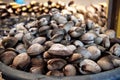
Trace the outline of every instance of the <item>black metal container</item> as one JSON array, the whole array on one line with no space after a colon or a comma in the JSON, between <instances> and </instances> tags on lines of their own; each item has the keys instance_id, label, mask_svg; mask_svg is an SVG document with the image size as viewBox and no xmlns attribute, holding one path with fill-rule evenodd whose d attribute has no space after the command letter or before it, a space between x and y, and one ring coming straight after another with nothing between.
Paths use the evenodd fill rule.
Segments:
<instances>
[{"instance_id":1,"label":"black metal container","mask_svg":"<svg viewBox=\"0 0 120 80\"><path fill-rule=\"evenodd\" d=\"M37 74L33 74L21 71L16 70L7 66L4 64L0 62L0 71L2 71L4 77L6 77L6 80L120 80L120 68L118 68L111 70L103 72L97 74L85 75L77 76L63 77L51 77L43 75Z\"/></svg>"}]
</instances>

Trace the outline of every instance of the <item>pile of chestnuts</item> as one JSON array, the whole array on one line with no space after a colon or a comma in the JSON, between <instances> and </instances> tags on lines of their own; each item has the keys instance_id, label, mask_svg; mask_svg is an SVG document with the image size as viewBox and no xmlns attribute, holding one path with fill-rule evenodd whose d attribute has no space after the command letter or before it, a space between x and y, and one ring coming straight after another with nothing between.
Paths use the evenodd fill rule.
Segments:
<instances>
[{"instance_id":1,"label":"pile of chestnuts","mask_svg":"<svg viewBox=\"0 0 120 80\"><path fill-rule=\"evenodd\" d=\"M109 29L108 30L106 26L107 22L106 11L106 7L103 5L92 5L85 7L80 6L76 6L75 7L74 2L70 2L69 4L65 6L65 8L61 10L55 7L50 9L47 14L43 14L33 20L29 19L24 22L21 22L14 25L13 26L8 33L8 35L0 38L0 61L9 66L16 69L28 72L35 74L41 74L49 76L72 76L86 74L92 74L99 73L103 71L110 70L120 66L120 41L117 37L116 39L116 34L114 30Z\"/></svg>"},{"instance_id":2,"label":"pile of chestnuts","mask_svg":"<svg viewBox=\"0 0 120 80\"><path fill-rule=\"evenodd\" d=\"M106 13L107 9L107 6L105 4L101 4L97 5L92 4L84 7L85 6L77 5L75 4L74 1L71 0L69 3L65 4L65 3L60 1L56 2L54 2L50 0L46 1L48 2L41 3L34 1L30 2L30 3L25 5L21 5L14 3L7 3L0 1L0 27L1 25L0 30L0 35L4 36L8 35L9 30L16 24L22 22L26 23L28 21L32 21L40 18L38 17L43 14L48 14L49 12L52 8L56 8L60 11L61 11L62 14L73 14L77 17L81 17L81 19L83 19L83 15L85 20L88 18L92 20L96 23L97 23L102 26L106 26L107 16L106 18L107 11Z\"/></svg>"}]
</instances>

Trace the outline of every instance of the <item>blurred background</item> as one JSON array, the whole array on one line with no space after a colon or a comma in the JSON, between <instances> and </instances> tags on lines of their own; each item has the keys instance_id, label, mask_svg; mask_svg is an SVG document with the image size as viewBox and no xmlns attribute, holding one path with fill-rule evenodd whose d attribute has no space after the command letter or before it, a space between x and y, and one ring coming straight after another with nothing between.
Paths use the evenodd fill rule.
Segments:
<instances>
[{"instance_id":1,"label":"blurred background","mask_svg":"<svg viewBox=\"0 0 120 80\"><path fill-rule=\"evenodd\" d=\"M76 4L83 5L88 5L92 3L95 4L106 2L109 0L74 0ZM35 0L33 1L44 2L49 0ZM4 0L2 1L9 2L13 2L13 0ZM23 0L28 3L34 0ZM70 0L59 0L64 2L69 2ZM58 1L60 1L58 0L51 0L55 2Z\"/></svg>"}]
</instances>

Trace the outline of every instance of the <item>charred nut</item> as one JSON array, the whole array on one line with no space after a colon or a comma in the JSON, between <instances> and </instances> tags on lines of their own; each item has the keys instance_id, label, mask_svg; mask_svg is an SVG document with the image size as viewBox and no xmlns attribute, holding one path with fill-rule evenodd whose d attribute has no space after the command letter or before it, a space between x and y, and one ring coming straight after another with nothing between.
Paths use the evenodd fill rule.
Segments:
<instances>
[{"instance_id":1,"label":"charred nut","mask_svg":"<svg viewBox=\"0 0 120 80\"><path fill-rule=\"evenodd\" d=\"M43 46L37 43L34 44L33 44L27 49L27 53L28 55L32 56L40 54L45 50Z\"/></svg>"},{"instance_id":2,"label":"charred nut","mask_svg":"<svg viewBox=\"0 0 120 80\"><path fill-rule=\"evenodd\" d=\"M18 39L14 37L8 37L2 40L2 45L6 48L14 47L17 43L18 41Z\"/></svg>"},{"instance_id":3,"label":"charred nut","mask_svg":"<svg viewBox=\"0 0 120 80\"><path fill-rule=\"evenodd\" d=\"M64 37L64 30L60 30L60 32L58 28L58 30L59 32L54 33L53 36L51 38L52 41L55 42L60 42ZM52 31L54 32L54 30Z\"/></svg>"},{"instance_id":4,"label":"charred nut","mask_svg":"<svg viewBox=\"0 0 120 80\"><path fill-rule=\"evenodd\" d=\"M101 69L99 65L95 62L89 59L84 59L81 63L80 61L80 66L79 71L83 74L97 73L101 72Z\"/></svg>"},{"instance_id":5,"label":"charred nut","mask_svg":"<svg viewBox=\"0 0 120 80\"><path fill-rule=\"evenodd\" d=\"M120 58L115 56L112 56L112 62L115 67L119 67L120 65Z\"/></svg>"},{"instance_id":6,"label":"charred nut","mask_svg":"<svg viewBox=\"0 0 120 80\"><path fill-rule=\"evenodd\" d=\"M30 58L27 53L22 53L18 55L14 58L12 65L17 68L17 67L22 68L26 66L30 63Z\"/></svg>"},{"instance_id":7,"label":"charred nut","mask_svg":"<svg viewBox=\"0 0 120 80\"><path fill-rule=\"evenodd\" d=\"M79 23L79 21L76 16L72 15L70 16L71 22L72 20L75 24L76 25L80 24Z\"/></svg>"},{"instance_id":8,"label":"charred nut","mask_svg":"<svg viewBox=\"0 0 120 80\"><path fill-rule=\"evenodd\" d=\"M44 67L45 63L43 59L42 58L38 56L39 57L36 57L31 59L31 63L32 67L38 67L36 66L40 67Z\"/></svg>"},{"instance_id":9,"label":"charred nut","mask_svg":"<svg viewBox=\"0 0 120 80\"><path fill-rule=\"evenodd\" d=\"M104 37L106 38L103 38L103 43L102 43L105 48L109 48L110 46L110 41L108 37Z\"/></svg>"},{"instance_id":10,"label":"charred nut","mask_svg":"<svg viewBox=\"0 0 120 80\"><path fill-rule=\"evenodd\" d=\"M24 23L18 23L20 24L16 24L15 27L17 31L18 32L23 33L27 33L28 32L26 28L24 27Z\"/></svg>"},{"instance_id":11,"label":"charred nut","mask_svg":"<svg viewBox=\"0 0 120 80\"><path fill-rule=\"evenodd\" d=\"M99 38L100 37L103 39L107 37L108 38L110 37L105 34L99 34Z\"/></svg>"},{"instance_id":12,"label":"charred nut","mask_svg":"<svg viewBox=\"0 0 120 80\"><path fill-rule=\"evenodd\" d=\"M50 26L49 26L45 25L47 26L42 26L39 28L39 32L42 32L50 29Z\"/></svg>"},{"instance_id":13,"label":"charred nut","mask_svg":"<svg viewBox=\"0 0 120 80\"><path fill-rule=\"evenodd\" d=\"M94 27L94 25L95 25L93 21L88 19L86 23L87 24L87 28L90 29Z\"/></svg>"},{"instance_id":14,"label":"charred nut","mask_svg":"<svg viewBox=\"0 0 120 80\"><path fill-rule=\"evenodd\" d=\"M110 40L111 39L116 37L115 31L113 30L108 30L104 33L109 36Z\"/></svg>"},{"instance_id":15,"label":"charred nut","mask_svg":"<svg viewBox=\"0 0 120 80\"><path fill-rule=\"evenodd\" d=\"M75 76L77 72L75 67L71 64L67 64L64 68L63 71L66 77L67 76Z\"/></svg>"},{"instance_id":16,"label":"charred nut","mask_svg":"<svg viewBox=\"0 0 120 80\"><path fill-rule=\"evenodd\" d=\"M100 26L97 24L96 23L92 29L95 33L99 35L100 34L101 26Z\"/></svg>"},{"instance_id":17,"label":"charred nut","mask_svg":"<svg viewBox=\"0 0 120 80\"><path fill-rule=\"evenodd\" d=\"M38 20L37 20L30 22L25 25L25 28L29 29L33 27L38 25ZM31 31L30 29L29 31ZM34 27L34 29L35 29L35 28Z\"/></svg>"},{"instance_id":18,"label":"charred nut","mask_svg":"<svg viewBox=\"0 0 120 80\"><path fill-rule=\"evenodd\" d=\"M39 31L40 35L44 35L48 33L47 32L50 28L50 26L43 26L39 28Z\"/></svg>"},{"instance_id":19,"label":"charred nut","mask_svg":"<svg viewBox=\"0 0 120 80\"><path fill-rule=\"evenodd\" d=\"M38 74L42 74L43 72L43 67L31 67L30 70L31 73Z\"/></svg>"},{"instance_id":20,"label":"charred nut","mask_svg":"<svg viewBox=\"0 0 120 80\"><path fill-rule=\"evenodd\" d=\"M51 20L50 23L51 27L55 28L53 29L58 28L57 22L55 20Z\"/></svg>"},{"instance_id":21,"label":"charred nut","mask_svg":"<svg viewBox=\"0 0 120 80\"><path fill-rule=\"evenodd\" d=\"M54 57L52 56L51 56L47 51L43 53L43 58L48 59Z\"/></svg>"},{"instance_id":22,"label":"charred nut","mask_svg":"<svg viewBox=\"0 0 120 80\"><path fill-rule=\"evenodd\" d=\"M62 34L56 34L52 36L51 40L54 42L60 42L63 38L64 35Z\"/></svg>"},{"instance_id":23,"label":"charred nut","mask_svg":"<svg viewBox=\"0 0 120 80\"><path fill-rule=\"evenodd\" d=\"M29 31L32 35L34 35L38 32L37 28L30 28Z\"/></svg>"},{"instance_id":24,"label":"charred nut","mask_svg":"<svg viewBox=\"0 0 120 80\"><path fill-rule=\"evenodd\" d=\"M26 50L24 44L18 44L15 49L18 53L22 53L26 52Z\"/></svg>"},{"instance_id":25,"label":"charred nut","mask_svg":"<svg viewBox=\"0 0 120 80\"><path fill-rule=\"evenodd\" d=\"M100 37L96 37L95 40L96 45L97 44L101 44L103 40L104 39Z\"/></svg>"},{"instance_id":26,"label":"charred nut","mask_svg":"<svg viewBox=\"0 0 120 80\"><path fill-rule=\"evenodd\" d=\"M47 68L50 70L58 70L63 68L67 63L64 59L57 58L53 58L53 59L48 60L47 64Z\"/></svg>"},{"instance_id":27,"label":"charred nut","mask_svg":"<svg viewBox=\"0 0 120 80\"><path fill-rule=\"evenodd\" d=\"M110 52L114 55L118 56L119 58L120 54L120 45L118 43L114 44L110 49Z\"/></svg>"},{"instance_id":28,"label":"charred nut","mask_svg":"<svg viewBox=\"0 0 120 80\"><path fill-rule=\"evenodd\" d=\"M48 30L47 35L47 36L50 40L52 38L52 34L53 30Z\"/></svg>"},{"instance_id":29,"label":"charred nut","mask_svg":"<svg viewBox=\"0 0 120 80\"><path fill-rule=\"evenodd\" d=\"M78 27L73 27L69 30L69 34L72 35L70 36L76 38L81 36L85 31L84 28Z\"/></svg>"},{"instance_id":30,"label":"charred nut","mask_svg":"<svg viewBox=\"0 0 120 80\"><path fill-rule=\"evenodd\" d=\"M53 44L48 51L49 54L59 56L64 56L62 57L66 56L69 56L73 54L74 53L65 46L61 44Z\"/></svg>"},{"instance_id":31,"label":"charred nut","mask_svg":"<svg viewBox=\"0 0 120 80\"><path fill-rule=\"evenodd\" d=\"M86 33L81 36L81 40L85 43L87 44L94 43L94 39L96 38L96 35L93 33L88 32Z\"/></svg>"},{"instance_id":32,"label":"charred nut","mask_svg":"<svg viewBox=\"0 0 120 80\"><path fill-rule=\"evenodd\" d=\"M69 46L65 46L72 52L74 52L75 49L76 51L76 46L72 45L67 45Z\"/></svg>"},{"instance_id":33,"label":"charred nut","mask_svg":"<svg viewBox=\"0 0 120 80\"><path fill-rule=\"evenodd\" d=\"M66 41L70 41L71 40L71 36L68 34L66 34L64 38L65 38Z\"/></svg>"},{"instance_id":34,"label":"charred nut","mask_svg":"<svg viewBox=\"0 0 120 80\"><path fill-rule=\"evenodd\" d=\"M13 36L14 35L17 33L17 29L16 28L12 28L9 33L9 35Z\"/></svg>"},{"instance_id":35,"label":"charred nut","mask_svg":"<svg viewBox=\"0 0 120 80\"><path fill-rule=\"evenodd\" d=\"M67 23L67 21L66 17L62 16L59 16L57 20L58 24L63 24Z\"/></svg>"},{"instance_id":36,"label":"charred nut","mask_svg":"<svg viewBox=\"0 0 120 80\"><path fill-rule=\"evenodd\" d=\"M64 35L65 33L66 32L62 29L56 28L58 29L53 29L52 33L53 37L55 34L59 34Z\"/></svg>"},{"instance_id":37,"label":"charred nut","mask_svg":"<svg viewBox=\"0 0 120 80\"><path fill-rule=\"evenodd\" d=\"M48 22L46 18L42 18L39 20L40 26L45 26L49 23Z\"/></svg>"},{"instance_id":38,"label":"charred nut","mask_svg":"<svg viewBox=\"0 0 120 80\"><path fill-rule=\"evenodd\" d=\"M95 46L91 46L86 49L91 53L91 59L94 60L98 59L101 55L101 51Z\"/></svg>"},{"instance_id":39,"label":"charred nut","mask_svg":"<svg viewBox=\"0 0 120 80\"><path fill-rule=\"evenodd\" d=\"M106 48L102 46L98 45L97 44L97 48L102 52L105 52Z\"/></svg>"},{"instance_id":40,"label":"charred nut","mask_svg":"<svg viewBox=\"0 0 120 80\"><path fill-rule=\"evenodd\" d=\"M53 41L46 41L45 43L45 47L46 45L49 49L54 43Z\"/></svg>"},{"instance_id":41,"label":"charred nut","mask_svg":"<svg viewBox=\"0 0 120 80\"><path fill-rule=\"evenodd\" d=\"M82 58L90 58L92 54L85 48L83 47L79 47L75 50L75 52L80 54L84 57Z\"/></svg>"},{"instance_id":42,"label":"charred nut","mask_svg":"<svg viewBox=\"0 0 120 80\"><path fill-rule=\"evenodd\" d=\"M109 70L114 68L114 64L113 66L110 56L105 56L101 58L97 61L97 64L104 70Z\"/></svg>"},{"instance_id":43,"label":"charred nut","mask_svg":"<svg viewBox=\"0 0 120 80\"><path fill-rule=\"evenodd\" d=\"M82 55L78 53L74 53L69 59L69 62L74 62L83 58L83 56Z\"/></svg>"},{"instance_id":44,"label":"charred nut","mask_svg":"<svg viewBox=\"0 0 120 80\"><path fill-rule=\"evenodd\" d=\"M19 33L14 36L14 37L18 39L19 41L23 41L22 40L24 34L23 33Z\"/></svg>"},{"instance_id":45,"label":"charred nut","mask_svg":"<svg viewBox=\"0 0 120 80\"><path fill-rule=\"evenodd\" d=\"M66 46L71 44L71 41L64 40L63 39L60 43Z\"/></svg>"},{"instance_id":46,"label":"charred nut","mask_svg":"<svg viewBox=\"0 0 120 80\"><path fill-rule=\"evenodd\" d=\"M15 52L11 51L8 51L4 52L4 53L0 55L0 59L4 64L9 65L11 64L13 60L16 56L17 54Z\"/></svg>"},{"instance_id":47,"label":"charred nut","mask_svg":"<svg viewBox=\"0 0 120 80\"><path fill-rule=\"evenodd\" d=\"M52 71L49 71L45 74L48 76L57 76L59 77L62 76L60 77L64 76L64 73L60 71L56 70Z\"/></svg>"},{"instance_id":48,"label":"charred nut","mask_svg":"<svg viewBox=\"0 0 120 80\"><path fill-rule=\"evenodd\" d=\"M74 43L75 46L78 47L83 47L85 45L79 40L75 40Z\"/></svg>"},{"instance_id":49,"label":"charred nut","mask_svg":"<svg viewBox=\"0 0 120 80\"><path fill-rule=\"evenodd\" d=\"M63 30L64 28L67 33L74 25L74 22L72 21L70 21L66 23L63 27Z\"/></svg>"},{"instance_id":50,"label":"charred nut","mask_svg":"<svg viewBox=\"0 0 120 80\"><path fill-rule=\"evenodd\" d=\"M25 48L28 48L32 43L33 38L34 40L34 36L29 33L27 33L23 36L23 40L22 40L25 45Z\"/></svg>"},{"instance_id":51,"label":"charred nut","mask_svg":"<svg viewBox=\"0 0 120 80\"><path fill-rule=\"evenodd\" d=\"M39 43L39 44L43 44L46 40L46 38L44 37L39 37L35 38L32 42L32 44Z\"/></svg>"}]
</instances>

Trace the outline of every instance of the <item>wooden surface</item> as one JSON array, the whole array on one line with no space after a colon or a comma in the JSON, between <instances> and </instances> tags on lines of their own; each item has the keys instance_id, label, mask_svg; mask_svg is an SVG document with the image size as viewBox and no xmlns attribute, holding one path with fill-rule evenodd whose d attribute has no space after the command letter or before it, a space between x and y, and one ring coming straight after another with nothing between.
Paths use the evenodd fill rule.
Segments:
<instances>
[{"instance_id":1,"label":"wooden surface","mask_svg":"<svg viewBox=\"0 0 120 80\"><path fill-rule=\"evenodd\" d=\"M119 4L119 8L118 17L118 21L117 24L118 22L117 27L117 37L119 37L120 39L120 6ZM120 4L120 1L119 2Z\"/></svg>"},{"instance_id":2,"label":"wooden surface","mask_svg":"<svg viewBox=\"0 0 120 80\"><path fill-rule=\"evenodd\" d=\"M109 1L109 6L108 19L108 28L113 29L116 31L117 35L117 37L120 37L120 7L119 3L120 5L120 0L109 0L110 2Z\"/></svg>"}]
</instances>

